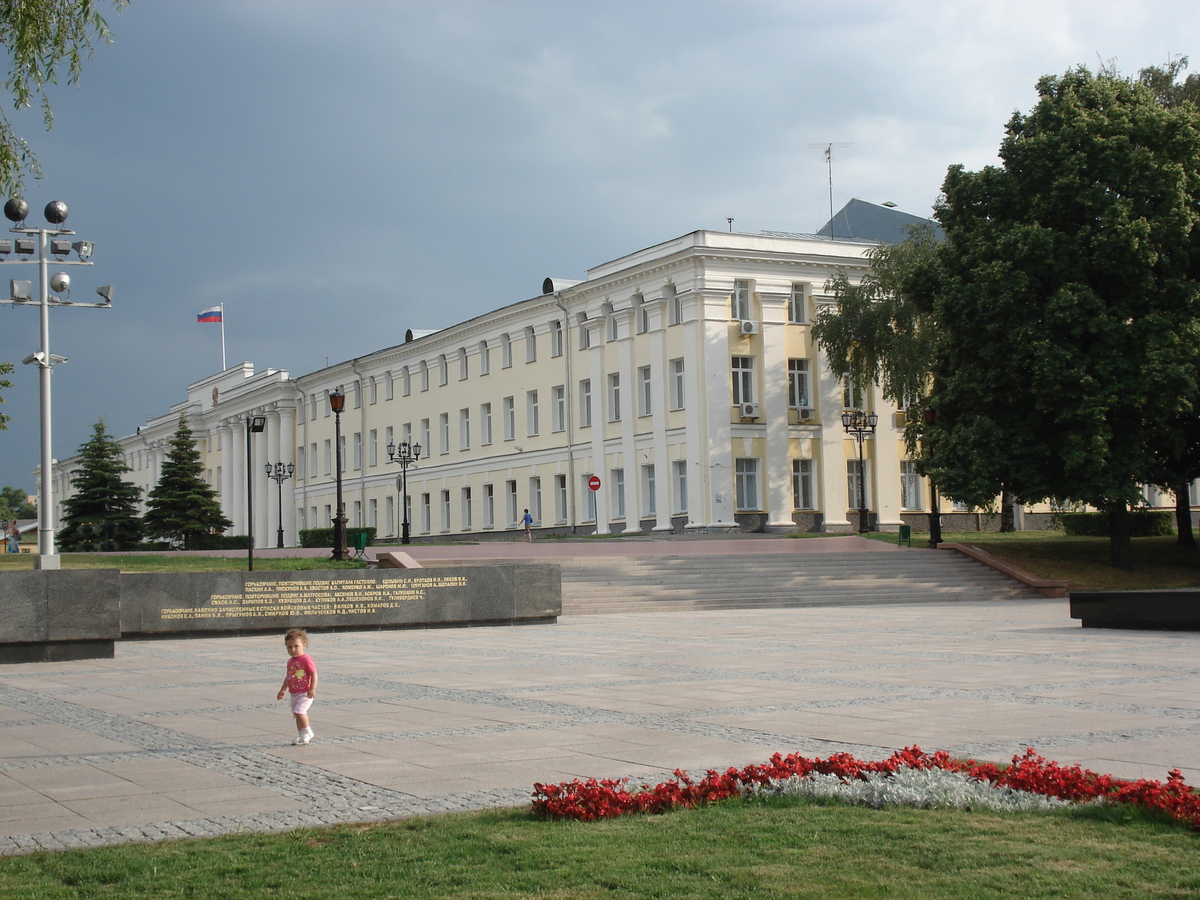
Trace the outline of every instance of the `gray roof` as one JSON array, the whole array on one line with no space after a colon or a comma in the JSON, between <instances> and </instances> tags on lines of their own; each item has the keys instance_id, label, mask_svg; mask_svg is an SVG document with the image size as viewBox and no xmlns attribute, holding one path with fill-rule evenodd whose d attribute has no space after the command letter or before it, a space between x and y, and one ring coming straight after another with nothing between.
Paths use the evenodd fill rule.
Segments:
<instances>
[{"instance_id":1,"label":"gray roof","mask_svg":"<svg viewBox=\"0 0 1200 900\"><path fill-rule=\"evenodd\" d=\"M851 200L817 233L822 236L838 239L855 239L876 241L889 244L900 243L908 237L905 226L912 225L932 225L937 239L941 240L945 234L933 220L912 215L893 208L871 203L856 198Z\"/></svg>"}]
</instances>

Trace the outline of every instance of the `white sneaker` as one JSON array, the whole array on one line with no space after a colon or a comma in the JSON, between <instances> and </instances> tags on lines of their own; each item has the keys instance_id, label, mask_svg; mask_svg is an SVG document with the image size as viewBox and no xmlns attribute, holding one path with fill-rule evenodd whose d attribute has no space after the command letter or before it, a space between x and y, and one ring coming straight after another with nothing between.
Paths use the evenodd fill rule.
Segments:
<instances>
[{"instance_id":1,"label":"white sneaker","mask_svg":"<svg viewBox=\"0 0 1200 900\"><path fill-rule=\"evenodd\" d=\"M312 729L310 728L301 733L298 740L299 744L308 744L314 736Z\"/></svg>"},{"instance_id":2,"label":"white sneaker","mask_svg":"<svg viewBox=\"0 0 1200 900\"><path fill-rule=\"evenodd\" d=\"M303 736L304 735L300 735L290 743L294 746L297 745L301 745L307 742L306 741Z\"/></svg>"}]
</instances>

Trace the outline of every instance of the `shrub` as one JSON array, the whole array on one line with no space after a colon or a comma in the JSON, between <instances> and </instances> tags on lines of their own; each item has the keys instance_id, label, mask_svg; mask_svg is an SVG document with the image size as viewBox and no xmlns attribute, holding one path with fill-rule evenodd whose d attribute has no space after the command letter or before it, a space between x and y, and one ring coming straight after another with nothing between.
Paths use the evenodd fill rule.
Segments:
<instances>
[{"instance_id":1,"label":"shrub","mask_svg":"<svg viewBox=\"0 0 1200 900\"><path fill-rule=\"evenodd\" d=\"M1059 513L1057 518L1067 535L1105 537L1111 537L1108 511L1082 513ZM1147 510L1131 510L1129 514L1131 537L1142 537L1174 534L1174 517L1170 512Z\"/></svg>"},{"instance_id":2,"label":"shrub","mask_svg":"<svg viewBox=\"0 0 1200 900\"><path fill-rule=\"evenodd\" d=\"M333 527L300 530L299 534L301 547L308 548L331 548L334 543L334 531ZM374 545L375 540L376 528L372 527L346 527L347 536L346 541L348 547L353 548L355 544L354 534L364 532L368 535L367 542L368 546Z\"/></svg>"}]
</instances>

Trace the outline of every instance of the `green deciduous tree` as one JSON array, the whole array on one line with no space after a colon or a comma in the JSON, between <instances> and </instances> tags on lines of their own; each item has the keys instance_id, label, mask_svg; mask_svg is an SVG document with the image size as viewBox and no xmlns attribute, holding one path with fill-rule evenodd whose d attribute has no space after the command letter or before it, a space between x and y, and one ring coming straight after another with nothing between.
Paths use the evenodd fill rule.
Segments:
<instances>
[{"instance_id":1,"label":"green deciduous tree","mask_svg":"<svg viewBox=\"0 0 1200 900\"><path fill-rule=\"evenodd\" d=\"M938 326L930 396L938 414L928 472L954 498L982 505L1007 486L1027 500L1069 498L1109 510L1114 524L1112 560L1118 567L1129 567L1127 504L1138 501L1140 483L1151 481L1163 458L1178 459L1188 452L1178 422L1200 411L1200 114L1190 102L1166 108L1143 85L1113 77L1093 76L1082 68L1038 81L1039 102L1029 115L1014 114L1000 149L1002 165L971 173L958 166L950 168L935 215L947 234L938 251L939 270L934 315Z\"/></svg>"},{"instance_id":2,"label":"green deciduous tree","mask_svg":"<svg viewBox=\"0 0 1200 900\"><path fill-rule=\"evenodd\" d=\"M57 536L58 545L65 551L89 550L130 550L141 540L142 526L137 511L142 489L121 477L131 469L125 464L120 446L106 432L101 419L94 425L93 436L80 447L80 465L72 477L73 495L63 502L63 522Z\"/></svg>"},{"instance_id":3,"label":"green deciduous tree","mask_svg":"<svg viewBox=\"0 0 1200 900\"><path fill-rule=\"evenodd\" d=\"M28 496L24 490L9 486L0 487L0 521L7 521L13 519L30 519L38 517L36 506L28 501Z\"/></svg>"},{"instance_id":4,"label":"green deciduous tree","mask_svg":"<svg viewBox=\"0 0 1200 900\"><path fill-rule=\"evenodd\" d=\"M185 418L181 417L157 484L148 496L147 510L143 519L147 535L170 541L184 549L193 549L206 535L222 532L233 524L222 515L216 492L204 481L202 459Z\"/></svg>"},{"instance_id":5,"label":"green deciduous tree","mask_svg":"<svg viewBox=\"0 0 1200 900\"><path fill-rule=\"evenodd\" d=\"M75 83L80 77L84 60L93 54L93 40L111 41L111 34L95 0L0 0L0 42L9 57L9 71L4 86L11 96L16 110L30 107L36 98L42 110L43 120L48 130L53 124L53 114L46 87L57 82L64 71L67 83ZM0 111L0 189L7 197L20 187L24 174L41 175L36 158L7 117ZM118 12L127 5L129 0L112 0L112 5Z\"/></svg>"}]
</instances>

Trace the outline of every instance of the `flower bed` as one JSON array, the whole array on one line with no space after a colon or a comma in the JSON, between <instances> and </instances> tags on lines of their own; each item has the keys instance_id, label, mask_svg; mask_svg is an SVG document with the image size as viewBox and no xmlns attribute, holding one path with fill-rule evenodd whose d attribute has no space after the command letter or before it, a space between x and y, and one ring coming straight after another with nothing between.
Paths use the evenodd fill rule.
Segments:
<instances>
[{"instance_id":1,"label":"flower bed","mask_svg":"<svg viewBox=\"0 0 1200 900\"><path fill-rule=\"evenodd\" d=\"M1030 748L1006 766L955 759L943 750L929 755L914 745L880 761L862 761L849 754L836 754L824 759L776 754L766 764L709 771L699 781L676 769L675 778L655 785L632 785L629 780L576 780L559 784L534 784L533 810L544 817L589 820L639 813L658 813L739 796L781 794L838 796L850 802L865 802L875 806L901 802L911 805L949 805L961 808L1045 808L1063 803L1102 802L1163 811L1176 821L1200 832L1200 793L1188 786L1178 770L1170 771L1166 782L1143 779L1134 782L1047 760ZM939 778L939 772L955 775L958 779ZM933 776L923 779L913 776L923 771ZM851 791L837 789L836 784L853 787ZM1041 806L1028 798L1050 801Z\"/></svg>"}]
</instances>

